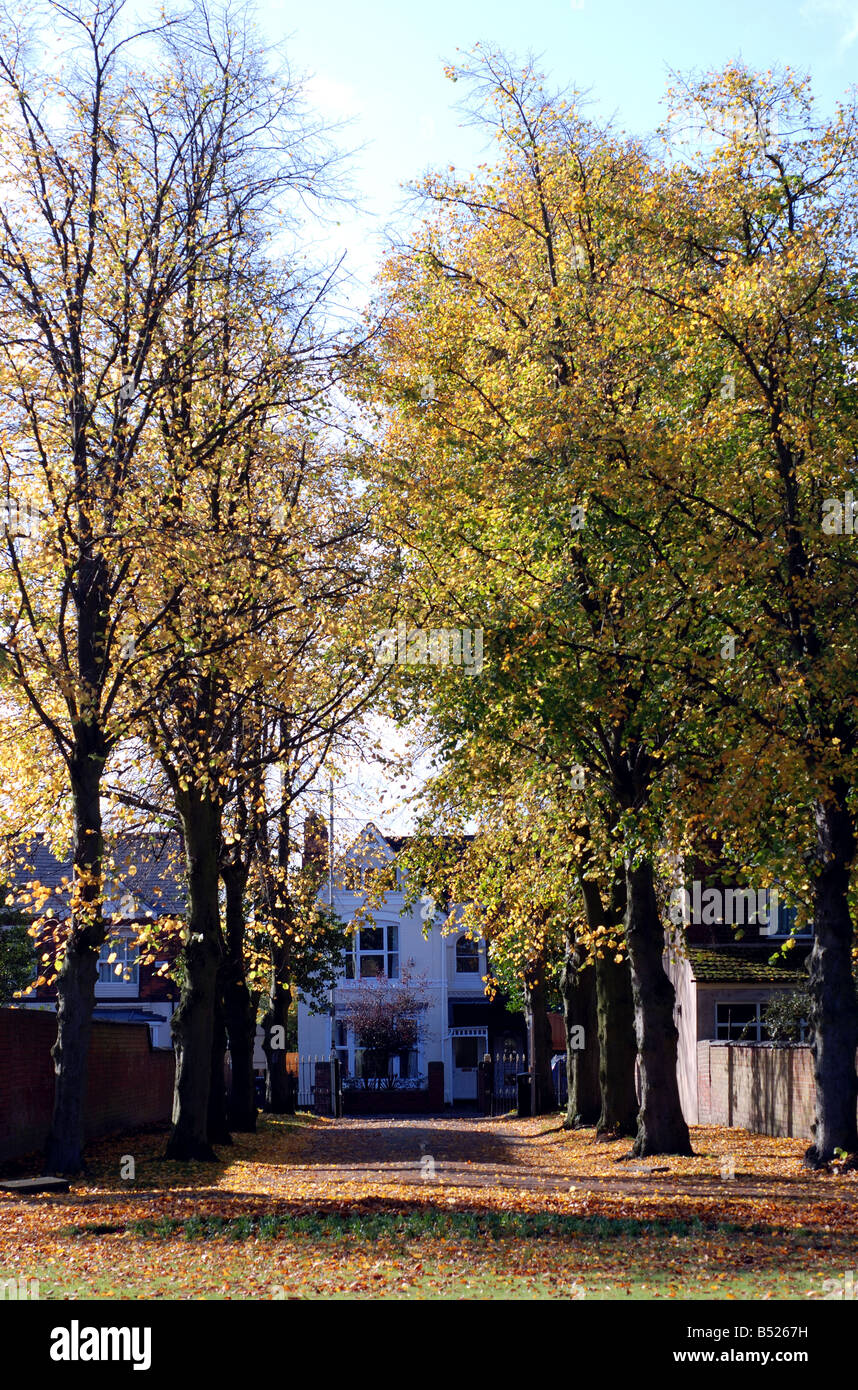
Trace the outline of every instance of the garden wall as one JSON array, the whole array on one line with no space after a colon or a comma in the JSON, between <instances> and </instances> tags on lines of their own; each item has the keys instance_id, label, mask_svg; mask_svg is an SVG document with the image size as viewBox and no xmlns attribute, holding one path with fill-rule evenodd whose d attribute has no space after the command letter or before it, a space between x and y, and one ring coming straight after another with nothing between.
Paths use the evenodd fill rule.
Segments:
<instances>
[{"instance_id":1,"label":"garden wall","mask_svg":"<svg viewBox=\"0 0 858 1390\"><path fill-rule=\"evenodd\" d=\"M812 1052L809 1045L737 1044L705 1040L697 1043L698 1083L698 1124L737 1127L774 1136L791 1136L811 1141L815 1102L815 1087Z\"/></svg>"},{"instance_id":2,"label":"garden wall","mask_svg":"<svg viewBox=\"0 0 858 1390\"><path fill-rule=\"evenodd\" d=\"M153 1049L147 1024L96 1021L92 1026L85 1111L85 1137L87 1141L115 1132L169 1121L172 1109L174 1058L172 1051ZM54 1075L50 1051L56 1038L57 1025L55 1011L0 1007L0 1163L44 1149L50 1126L53 1105Z\"/></svg>"}]
</instances>

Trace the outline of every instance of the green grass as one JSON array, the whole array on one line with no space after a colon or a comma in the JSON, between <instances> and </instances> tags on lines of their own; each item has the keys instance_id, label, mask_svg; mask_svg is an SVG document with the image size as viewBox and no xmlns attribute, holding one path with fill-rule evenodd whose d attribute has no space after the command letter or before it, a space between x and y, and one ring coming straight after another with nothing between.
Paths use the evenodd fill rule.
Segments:
<instances>
[{"instance_id":1,"label":"green grass","mask_svg":"<svg viewBox=\"0 0 858 1390\"><path fill-rule=\"evenodd\" d=\"M851 1239L807 1227L790 1229L760 1223L750 1226L696 1217L646 1221L630 1218L541 1212L426 1210L267 1212L228 1219L202 1215L134 1221L122 1229L87 1222L64 1229L66 1257L60 1255L45 1270L28 1272L42 1280L42 1298L362 1299L431 1300L463 1299L610 1300L800 1299L823 1297L823 1280L854 1264Z\"/></svg>"},{"instance_id":2,"label":"green grass","mask_svg":"<svg viewBox=\"0 0 858 1390\"><path fill-rule=\"evenodd\" d=\"M636 1239L644 1236L692 1238L713 1235L767 1236L775 1234L776 1228L760 1223L743 1226L737 1223L702 1220L698 1218L642 1221L635 1219L598 1216L502 1212L479 1213L433 1210L401 1214L393 1212L348 1215L324 1212L308 1215L265 1213L257 1217L242 1216L230 1219L193 1215L183 1220L175 1218L145 1219L129 1223L127 1227L84 1223L60 1228L59 1235L71 1238L125 1232L142 1239L169 1239L180 1231L186 1241L226 1238L237 1242L258 1236L264 1239L306 1237L324 1241L398 1239L409 1241L422 1236L480 1240L588 1238L598 1240ZM813 1239L813 1230L799 1228L792 1233L794 1239Z\"/></svg>"}]
</instances>

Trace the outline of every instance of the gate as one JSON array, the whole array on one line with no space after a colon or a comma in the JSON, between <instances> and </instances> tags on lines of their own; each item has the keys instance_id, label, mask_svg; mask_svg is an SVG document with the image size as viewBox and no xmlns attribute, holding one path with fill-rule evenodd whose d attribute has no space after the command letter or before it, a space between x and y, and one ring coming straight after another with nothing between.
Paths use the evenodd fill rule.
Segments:
<instances>
[{"instance_id":1,"label":"gate","mask_svg":"<svg viewBox=\"0 0 858 1390\"><path fill-rule=\"evenodd\" d=\"M293 1053L287 1055L287 1070L293 1079L296 1099L296 1108L302 1110L315 1110L318 1114L335 1114L331 1094L330 1075L331 1061L330 1057L300 1055ZM340 1097L337 1102L336 1113L341 1113L341 1083L339 1079L339 1065L337 1068Z\"/></svg>"},{"instance_id":2,"label":"gate","mask_svg":"<svg viewBox=\"0 0 858 1390\"><path fill-rule=\"evenodd\" d=\"M492 1060L491 1071L492 1082L490 1112L493 1116L506 1114L517 1107L518 1100L517 1087L517 1076L528 1068L525 1054L505 1052L494 1056Z\"/></svg>"}]
</instances>

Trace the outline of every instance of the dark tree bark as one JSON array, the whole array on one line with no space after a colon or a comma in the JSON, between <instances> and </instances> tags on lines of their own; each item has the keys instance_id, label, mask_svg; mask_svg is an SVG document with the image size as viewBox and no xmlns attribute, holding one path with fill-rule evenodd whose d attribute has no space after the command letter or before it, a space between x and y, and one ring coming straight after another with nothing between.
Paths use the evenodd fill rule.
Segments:
<instances>
[{"instance_id":1,"label":"dark tree bark","mask_svg":"<svg viewBox=\"0 0 858 1390\"><path fill-rule=\"evenodd\" d=\"M551 1029L548 1014L548 986L544 962L540 962L525 974L525 1002L531 1041L531 1053L530 1064L535 1075L535 1114L553 1113L558 1108L551 1070Z\"/></svg>"},{"instance_id":2,"label":"dark tree bark","mask_svg":"<svg viewBox=\"0 0 858 1390\"><path fill-rule=\"evenodd\" d=\"M77 1174L84 1170L83 1152L84 1136L83 1111L86 1093L87 1066L95 992L98 953L86 943L72 939L69 944L58 982L57 1039L52 1049L55 1083L51 1130L47 1147L45 1171L52 1174Z\"/></svg>"},{"instance_id":3,"label":"dark tree bark","mask_svg":"<svg viewBox=\"0 0 858 1390\"><path fill-rule=\"evenodd\" d=\"M633 1137L637 1133L638 1115L638 1101L635 1080L635 1066L637 1055L634 1003L630 963L627 954L620 964L607 955L596 962L596 993L599 1041L601 1110L597 1123L597 1136Z\"/></svg>"},{"instance_id":4,"label":"dark tree bark","mask_svg":"<svg viewBox=\"0 0 858 1390\"><path fill-rule=\"evenodd\" d=\"M285 1048L289 1010L292 998L289 951L286 944L288 931L294 924L293 906L287 887L288 866L291 848L289 802L284 793L281 813L278 819L277 850L277 865L280 881L272 894L273 900L281 904L276 910L277 936L271 941L271 977L268 1006L262 1020L264 1050L268 1067L266 1086L266 1108L273 1113L293 1113L295 1108L295 1092L286 1071ZM273 1046L274 1028L282 1029L283 1047Z\"/></svg>"},{"instance_id":5,"label":"dark tree bark","mask_svg":"<svg viewBox=\"0 0 858 1390\"><path fill-rule=\"evenodd\" d=\"M596 956L594 967L594 983L598 1054L599 1111L595 1120L598 1135L618 1137L635 1135L637 1131L638 1101L635 1083L635 1063L637 1054L630 966L627 957L621 964L616 962L611 951ZM619 936L623 935L626 900L625 873L615 874L611 887L610 902L606 905L598 885L593 879L582 877L580 883L589 927L593 933L605 928L612 929Z\"/></svg>"},{"instance_id":6,"label":"dark tree bark","mask_svg":"<svg viewBox=\"0 0 858 1390\"><path fill-rule=\"evenodd\" d=\"M222 866L221 873L225 888L226 903L225 920L225 955L221 970L224 1016L228 1036L231 1062L231 1078L228 1099L228 1118L231 1129L237 1132L255 1132L257 1122L257 1111L253 1065L256 1035L256 998L247 985L244 960L245 915L244 905L248 868L244 863L238 865Z\"/></svg>"},{"instance_id":7,"label":"dark tree bark","mask_svg":"<svg viewBox=\"0 0 858 1390\"><path fill-rule=\"evenodd\" d=\"M177 808L182 822L188 878L188 942L181 957L184 968L180 1002L171 1022L176 1056L176 1072L172 1128L164 1157L181 1160L217 1158L208 1139L208 1114L217 976L222 954L218 893L218 850L220 839L220 809L204 791L194 787L176 792Z\"/></svg>"},{"instance_id":8,"label":"dark tree bark","mask_svg":"<svg viewBox=\"0 0 858 1390\"><path fill-rule=\"evenodd\" d=\"M637 1131L638 1103L635 1075L637 1048L631 969L628 954L618 963L611 952L596 960L596 987L600 1053L600 1086L602 1106L597 1128L597 1135L634 1136ZM614 873L610 898L605 920L622 935L627 903L626 879L624 871Z\"/></svg>"},{"instance_id":9,"label":"dark tree bark","mask_svg":"<svg viewBox=\"0 0 858 1390\"><path fill-rule=\"evenodd\" d=\"M223 1008L220 996L220 985L218 985L215 1003L208 1112L208 1139L210 1144L232 1144L232 1139L228 1122L225 1071L227 1036Z\"/></svg>"},{"instance_id":10,"label":"dark tree bark","mask_svg":"<svg viewBox=\"0 0 858 1390\"><path fill-rule=\"evenodd\" d=\"M806 1166L815 1167L830 1161L836 1147L851 1155L858 1154L856 1050L858 1046L858 1008L851 956L854 936L847 898L850 868L855 851L855 833L847 806L845 784L837 783L829 800L815 807L819 867L814 880L814 942L810 960L810 994L812 1002L813 1049L816 1090L814 1142L805 1155Z\"/></svg>"},{"instance_id":11,"label":"dark tree bark","mask_svg":"<svg viewBox=\"0 0 858 1390\"><path fill-rule=\"evenodd\" d=\"M681 1109L677 1073L677 1049L678 1033L673 1016L675 992L663 966L664 930L658 909L651 861L643 859L634 866L627 860L626 871L627 904L626 913L626 938L631 968L638 1056L640 1060L641 1100L633 1153L640 1157L668 1153L692 1155L689 1132Z\"/></svg>"},{"instance_id":12,"label":"dark tree bark","mask_svg":"<svg viewBox=\"0 0 858 1390\"><path fill-rule=\"evenodd\" d=\"M275 965L269 999L269 1005L262 1019L263 1037L263 1046L268 1066L266 1090L266 1109L275 1114L293 1113L295 1108L294 1091L286 1070L286 1048L272 1046L272 1029L283 1028L282 1036L285 1040L289 1008L291 1003L291 987L283 983Z\"/></svg>"},{"instance_id":13,"label":"dark tree bark","mask_svg":"<svg viewBox=\"0 0 858 1390\"><path fill-rule=\"evenodd\" d=\"M105 754L104 741L96 725L76 729L78 752L72 761L71 774L74 814L73 866L74 884L73 920L63 965L58 976L57 1038L52 1050L55 1080L54 1103L46 1156L46 1172L71 1175L83 1171L84 1109L89 1048L98 969L97 961L105 936L102 908L103 843L100 790Z\"/></svg>"},{"instance_id":14,"label":"dark tree bark","mask_svg":"<svg viewBox=\"0 0 858 1390\"><path fill-rule=\"evenodd\" d=\"M567 1106L564 1128L574 1128L593 1125L597 1122L600 1111L599 1071L599 1055L596 1006L595 973L593 966L586 964L586 952L575 942L574 935L567 935L566 954L559 987L563 998L566 1035ZM584 1029L584 1049L571 1046L576 1039L573 1029Z\"/></svg>"}]
</instances>

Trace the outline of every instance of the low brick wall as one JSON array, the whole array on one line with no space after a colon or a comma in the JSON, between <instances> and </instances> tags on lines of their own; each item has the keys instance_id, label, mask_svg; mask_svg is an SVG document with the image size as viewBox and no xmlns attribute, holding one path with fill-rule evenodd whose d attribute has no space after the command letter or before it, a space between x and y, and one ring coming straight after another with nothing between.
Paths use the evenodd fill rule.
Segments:
<instances>
[{"instance_id":1,"label":"low brick wall","mask_svg":"<svg viewBox=\"0 0 858 1390\"><path fill-rule=\"evenodd\" d=\"M85 1110L85 1138L89 1140L127 1129L169 1121L172 1109L174 1058L172 1051L153 1050L147 1024L97 1021L92 1025ZM50 1126L53 1105L54 1075L50 1051L56 1038L57 1022L55 1012L0 1007L0 1161L8 1161L44 1149Z\"/></svg>"},{"instance_id":2,"label":"low brick wall","mask_svg":"<svg viewBox=\"0 0 858 1390\"><path fill-rule=\"evenodd\" d=\"M815 1086L812 1051L809 1045L738 1044L701 1041L697 1044L698 1078L698 1122L702 1125L723 1125L776 1136L811 1140L815 1108Z\"/></svg>"}]
</instances>

